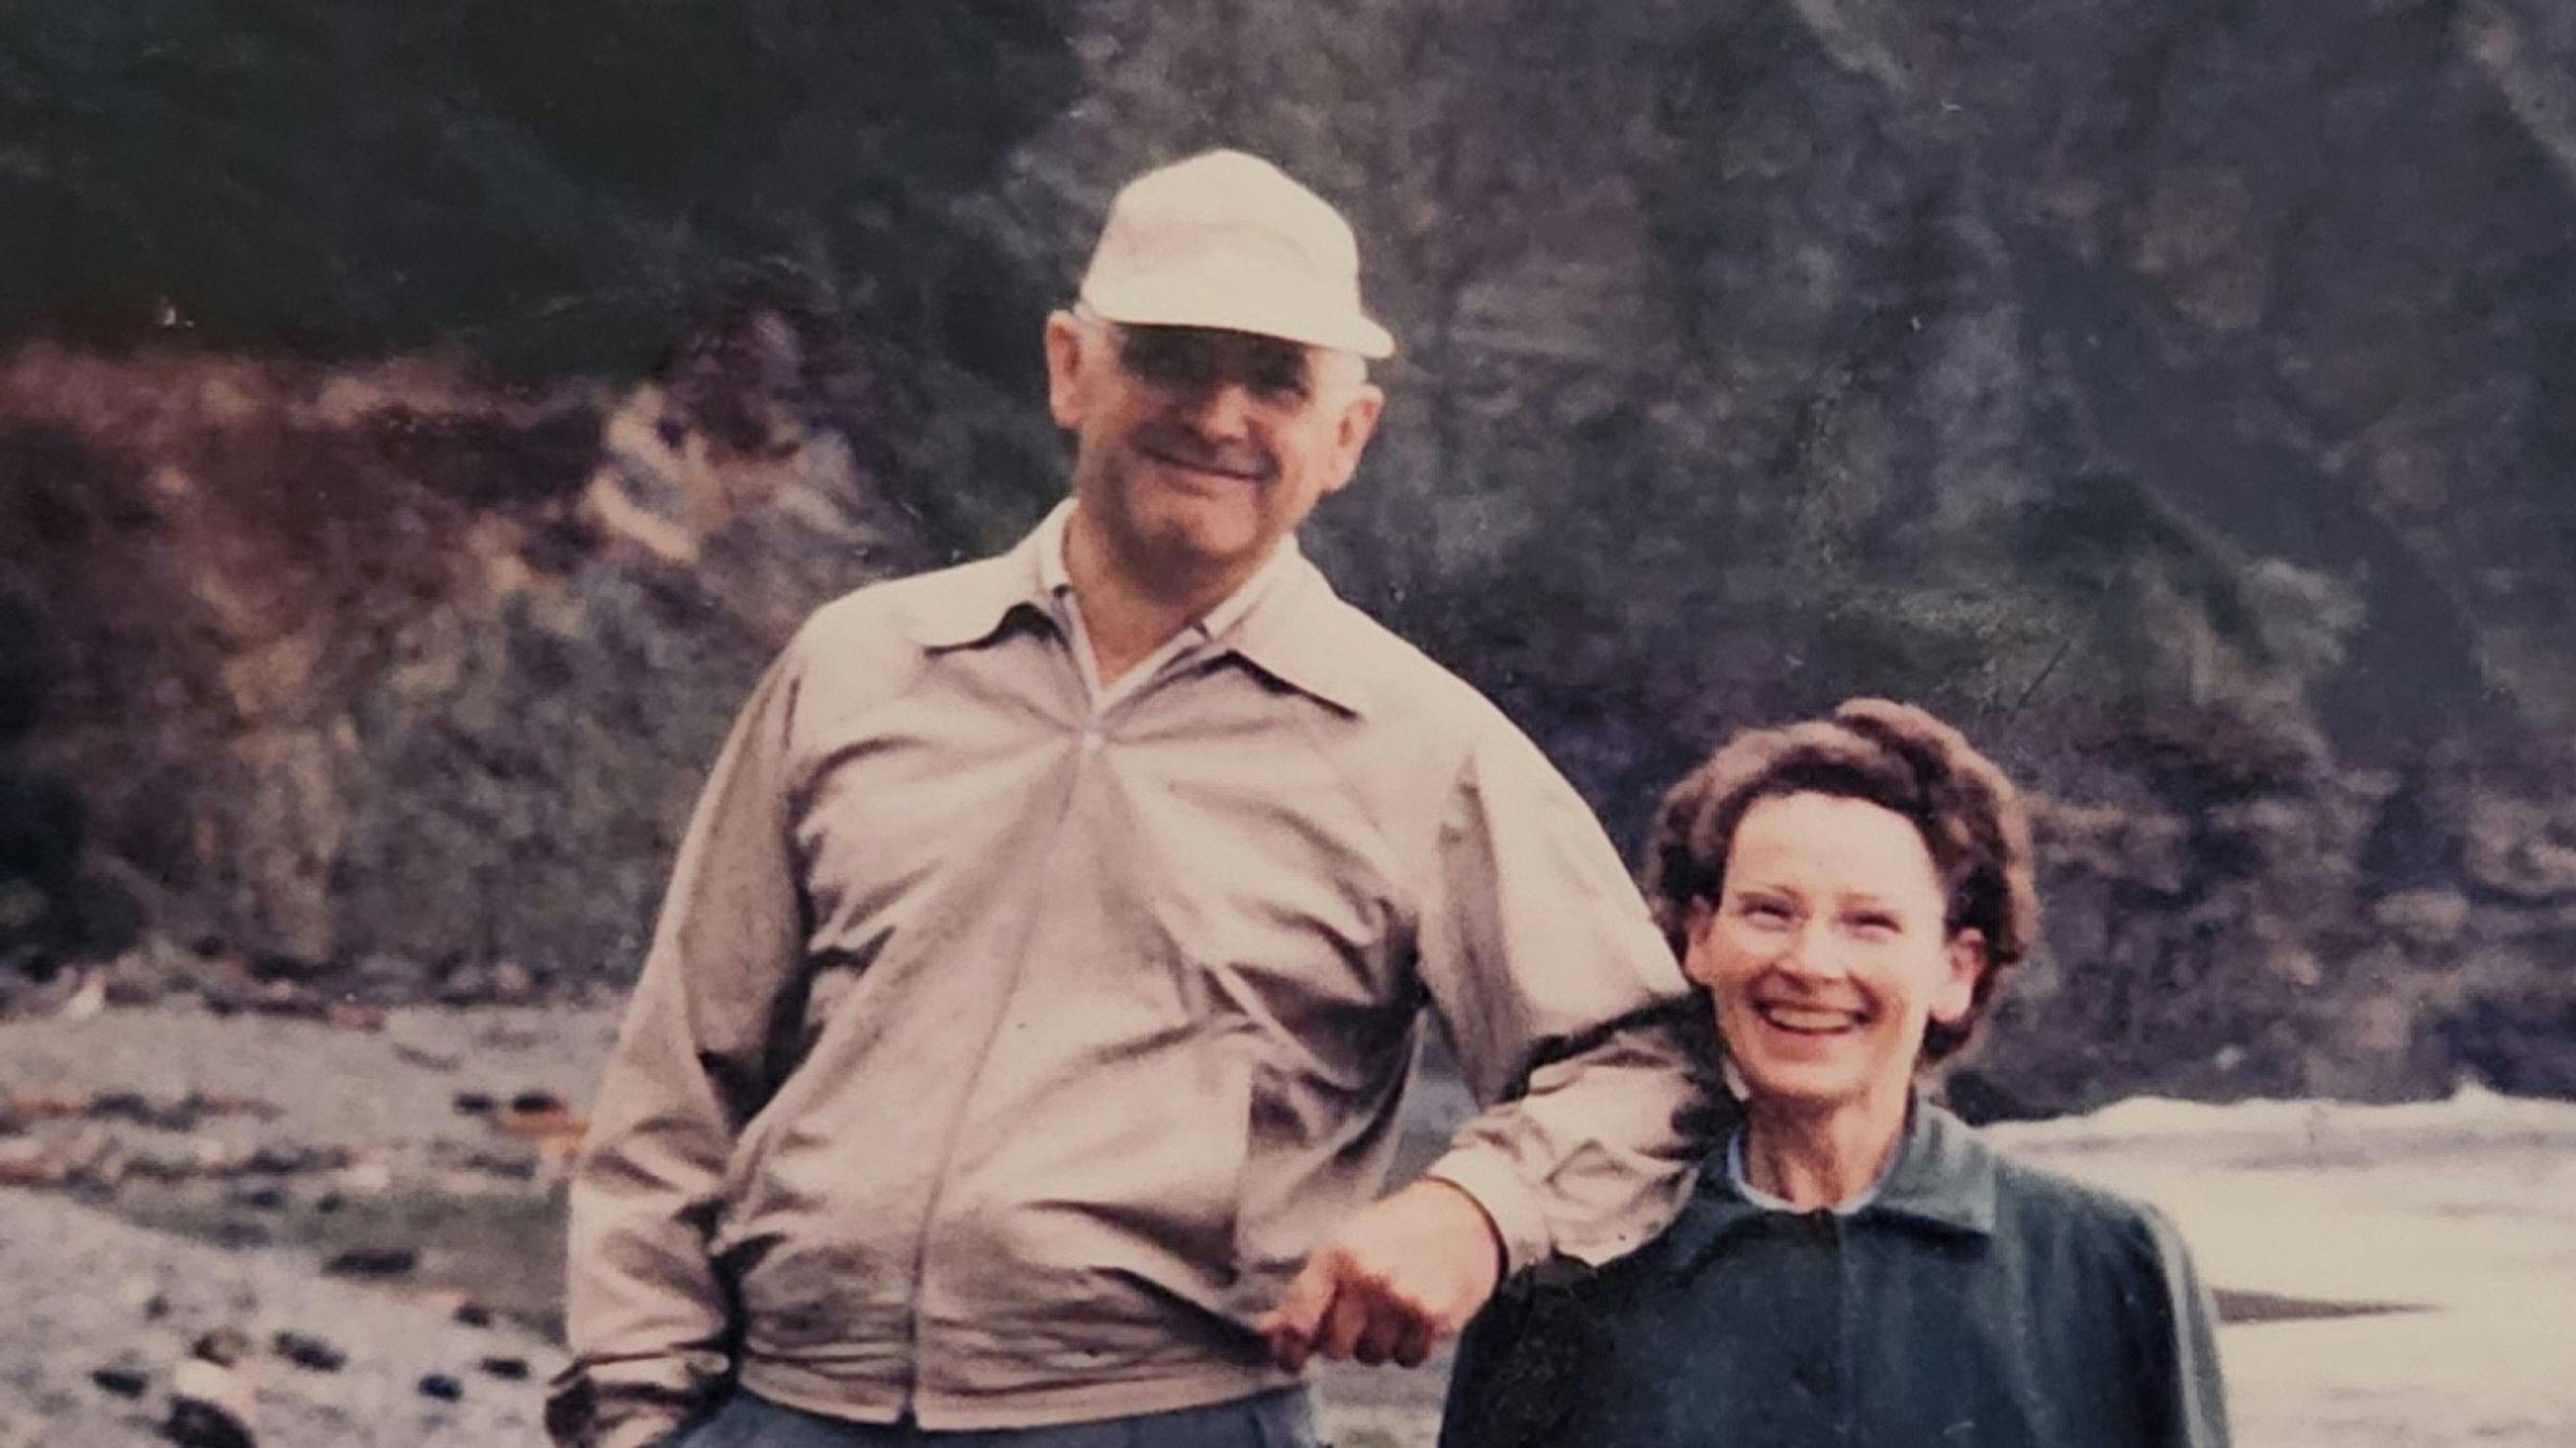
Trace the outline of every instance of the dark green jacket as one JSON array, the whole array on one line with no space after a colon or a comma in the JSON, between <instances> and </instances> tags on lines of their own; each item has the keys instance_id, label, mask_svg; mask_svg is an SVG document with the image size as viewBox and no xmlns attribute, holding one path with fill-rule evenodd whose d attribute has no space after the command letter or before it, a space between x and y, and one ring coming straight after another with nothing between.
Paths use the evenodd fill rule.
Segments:
<instances>
[{"instance_id":1,"label":"dark green jacket","mask_svg":"<svg viewBox=\"0 0 2576 1448\"><path fill-rule=\"evenodd\" d=\"M1849 1216L1767 1210L1745 1200L1730 1182L1723 1151L1711 1158L1684 1213L1659 1239L1597 1272L1570 1278L1524 1277L1498 1297L1467 1331L1451 1382L1441 1448L1801 1448L1805 1445L1949 1448L2221 1448L2228 1442L2209 1304L2177 1236L2154 1210L2001 1156L1948 1111L1918 1100L1899 1151L1874 1200Z\"/></svg>"}]
</instances>

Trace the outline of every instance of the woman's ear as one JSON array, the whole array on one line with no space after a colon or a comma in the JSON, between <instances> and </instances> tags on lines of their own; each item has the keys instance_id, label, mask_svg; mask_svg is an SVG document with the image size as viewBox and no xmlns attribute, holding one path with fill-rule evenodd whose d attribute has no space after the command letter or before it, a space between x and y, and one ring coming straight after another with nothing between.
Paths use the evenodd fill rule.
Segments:
<instances>
[{"instance_id":1,"label":"woman's ear","mask_svg":"<svg viewBox=\"0 0 2576 1448\"><path fill-rule=\"evenodd\" d=\"M1685 976L1698 985L1713 988L1713 963L1709 958L1708 942L1716 915L1715 903L1703 897L1694 897L1686 903L1683 920L1684 951L1681 963Z\"/></svg>"},{"instance_id":2,"label":"woman's ear","mask_svg":"<svg viewBox=\"0 0 2576 1448\"><path fill-rule=\"evenodd\" d=\"M1981 931L1971 928L1962 928L1951 935L1944 948L1947 969L1930 1002L1929 1016L1944 1025L1956 1025L1965 1020L1974 1004L1976 987L1990 966L1991 959L1986 938Z\"/></svg>"}]
</instances>

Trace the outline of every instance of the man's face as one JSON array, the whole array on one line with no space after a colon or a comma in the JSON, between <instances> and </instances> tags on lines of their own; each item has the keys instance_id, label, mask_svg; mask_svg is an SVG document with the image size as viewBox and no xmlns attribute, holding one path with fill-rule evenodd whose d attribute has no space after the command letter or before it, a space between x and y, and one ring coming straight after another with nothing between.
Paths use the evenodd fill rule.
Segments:
<instances>
[{"instance_id":1,"label":"man's face","mask_svg":"<svg viewBox=\"0 0 2576 1448\"><path fill-rule=\"evenodd\" d=\"M1052 416L1076 437L1074 485L1079 505L1108 545L1114 565L1139 572L1147 584L1240 581L1328 494L1347 484L1383 405L1382 393L1358 377L1357 361L1284 340L1220 329L1125 326L1060 312L1049 318L1046 335Z\"/></svg>"}]
</instances>

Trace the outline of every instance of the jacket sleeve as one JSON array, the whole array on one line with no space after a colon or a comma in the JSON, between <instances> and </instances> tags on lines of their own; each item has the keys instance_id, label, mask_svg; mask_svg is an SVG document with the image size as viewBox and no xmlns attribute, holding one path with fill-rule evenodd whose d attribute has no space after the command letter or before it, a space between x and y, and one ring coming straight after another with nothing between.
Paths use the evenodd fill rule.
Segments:
<instances>
[{"instance_id":1,"label":"jacket sleeve","mask_svg":"<svg viewBox=\"0 0 2576 1448\"><path fill-rule=\"evenodd\" d=\"M2139 1441L2160 1448L2226 1448L2230 1441L2210 1297L2179 1234L2160 1212L2142 1205L2140 1212L2144 1284L2129 1296L2137 1348L2131 1360L2145 1431Z\"/></svg>"},{"instance_id":2,"label":"jacket sleeve","mask_svg":"<svg viewBox=\"0 0 2576 1448\"><path fill-rule=\"evenodd\" d=\"M1706 1090L1701 1011L1633 884L1586 804L1526 739L1499 727L1473 751L1455 786L1420 924L1419 970L1483 1112L1466 1124L1428 1174L1467 1191L1485 1210L1502 1236L1509 1273L1559 1253L1595 1265L1641 1245L1678 1213L1704 1142L1693 1125Z\"/></svg>"},{"instance_id":3,"label":"jacket sleeve","mask_svg":"<svg viewBox=\"0 0 2576 1448\"><path fill-rule=\"evenodd\" d=\"M791 852L785 787L797 675L793 650L771 668L737 718L684 835L649 953L594 1100L592 1126L570 1184L567 1332L573 1360L553 1384L545 1417L556 1442L581 1448L618 1448L654 1441L688 1417L732 1367L730 1313L709 1252L722 1176L739 1131L775 1087L777 1023L801 973L804 907Z\"/></svg>"}]
</instances>

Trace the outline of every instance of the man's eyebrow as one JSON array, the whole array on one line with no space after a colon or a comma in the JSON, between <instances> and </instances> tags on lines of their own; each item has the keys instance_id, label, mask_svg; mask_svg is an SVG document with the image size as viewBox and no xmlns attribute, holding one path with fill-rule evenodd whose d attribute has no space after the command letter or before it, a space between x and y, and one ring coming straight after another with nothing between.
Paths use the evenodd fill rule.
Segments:
<instances>
[{"instance_id":1,"label":"man's eyebrow","mask_svg":"<svg viewBox=\"0 0 2576 1448\"><path fill-rule=\"evenodd\" d=\"M1310 384L1317 375L1317 370L1309 356L1301 349L1291 349L1284 352L1261 352L1254 355L1254 362L1262 373L1269 373L1273 371L1301 386Z\"/></svg>"}]
</instances>

